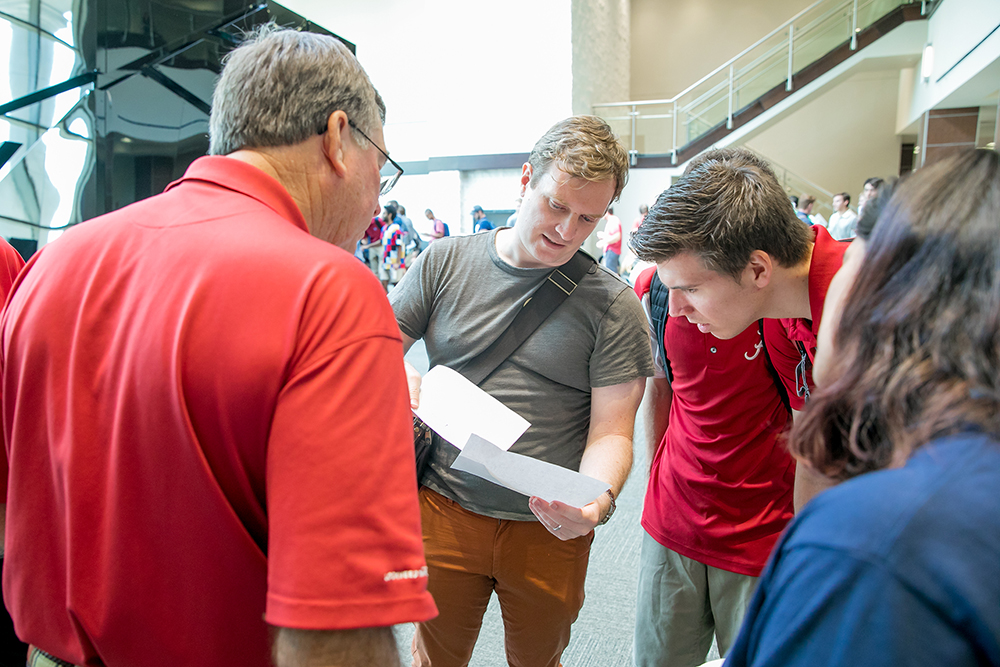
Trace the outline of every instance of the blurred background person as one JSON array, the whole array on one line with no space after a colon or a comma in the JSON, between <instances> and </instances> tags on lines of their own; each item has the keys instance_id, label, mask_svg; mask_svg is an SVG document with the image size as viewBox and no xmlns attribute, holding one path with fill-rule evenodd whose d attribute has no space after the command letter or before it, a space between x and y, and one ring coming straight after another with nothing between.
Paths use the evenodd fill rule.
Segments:
<instances>
[{"instance_id":1,"label":"blurred background person","mask_svg":"<svg viewBox=\"0 0 1000 667\"><path fill-rule=\"evenodd\" d=\"M609 207L603 219L605 223L603 231L597 231L598 240L597 247L603 249L602 262L604 266L617 275L619 271L619 263L622 247L622 227L621 220L613 212L613 207Z\"/></svg>"},{"instance_id":2,"label":"blurred background person","mask_svg":"<svg viewBox=\"0 0 1000 667\"><path fill-rule=\"evenodd\" d=\"M506 221L505 226L509 227L513 227L516 223L520 206L522 199L519 197L515 199L515 208L514 212L508 217Z\"/></svg>"},{"instance_id":3,"label":"blurred background person","mask_svg":"<svg viewBox=\"0 0 1000 667\"><path fill-rule=\"evenodd\" d=\"M854 237L858 216L854 211L849 208L851 199L849 193L843 192L834 196L832 201L834 212L831 216L828 227L831 235L834 239L841 240L846 240Z\"/></svg>"},{"instance_id":4,"label":"blurred background person","mask_svg":"<svg viewBox=\"0 0 1000 667\"><path fill-rule=\"evenodd\" d=\"M447 225L437 218L431 209L425 209L425 216L431 225L428 242L430 243L450 235L450 232Z\"/></svg>"},{"instance_id":5,"label":"blurred background person","mask_svg":"<svg viewBox=\"0 0 1000 667\"><path fill-rule=\"evenodd\" d=\"M796 216L803 222L811 226L814 224L810 216L815 202L815 197L807 194L802 194L797 200L795 211Z\"/></svg>"},{"instance_id":6,"label":"blurred background person","mask_svg":"<svg viewBox=\"0 0 1000 667\"><path fill-rule=\"evenodd\" d=\"M494 225L488 220L484 211L481 206L475 205L471 212L473 219L473 233L490 230L494 229Z\"/></svg>"},{"instance_id":7,"label":"blurred background person","mask_svg":"<svg viewBox=\"0 0 1000 667\"><path fill-rule=\"evenodd\" d=\"M859 197L858 202L858 216L862 215L867 201L874 198L877 194L879 189L883 183L883 179L876 177L869 177L864 183L862 192Z\"/></svg>"}]
</instances>

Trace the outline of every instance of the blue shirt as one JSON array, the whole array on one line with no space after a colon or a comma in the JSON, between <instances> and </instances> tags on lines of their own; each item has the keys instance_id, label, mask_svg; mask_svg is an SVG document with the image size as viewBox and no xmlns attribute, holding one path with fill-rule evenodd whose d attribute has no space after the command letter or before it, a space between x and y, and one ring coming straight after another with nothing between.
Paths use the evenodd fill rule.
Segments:
<instances>
[{"instance_id":1,"label":"blue shirt","mask_svg":"<svg viewBox=\"0 0 1000 667\"><path fill-rule=\"evenodd\" d=\"M936 440L916 451L903 468L864 474L820 494L788 527L760 581L737 640L725 666L925 665L929 666L1000 665L1000 442L987 435L965 433Z\"/></svg>"},{"instance_id":2,"label":"blue shirt","mask_svg":"<svg viewBox=\"0 0 1000 667\"><path fill-rule=\"evenodd\" d=\"M474 222L474 233L482 231L492 230L494 227L492 223L486 218L483 218Z\"/></svg>"}]
</instances>

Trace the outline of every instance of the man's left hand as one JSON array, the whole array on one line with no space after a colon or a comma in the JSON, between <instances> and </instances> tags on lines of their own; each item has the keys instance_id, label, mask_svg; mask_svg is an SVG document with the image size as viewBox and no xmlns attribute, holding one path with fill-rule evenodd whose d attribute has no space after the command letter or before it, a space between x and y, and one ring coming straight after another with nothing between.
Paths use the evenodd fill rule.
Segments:
<instances>
[{"instance_id":1,"label":"man's left hand","mask_svg":"<svg viewBox=\"0 0 1000 667\"><path fill-rule=\"evenodd\" d=\"M547 530L560 539L566 541L588 534L594 529L600 520L604 512L599 499L588 504L582 508L577 508L558 501L549 502L534 496L529 499L529 508Z\"/></svg>"}]
</instances>

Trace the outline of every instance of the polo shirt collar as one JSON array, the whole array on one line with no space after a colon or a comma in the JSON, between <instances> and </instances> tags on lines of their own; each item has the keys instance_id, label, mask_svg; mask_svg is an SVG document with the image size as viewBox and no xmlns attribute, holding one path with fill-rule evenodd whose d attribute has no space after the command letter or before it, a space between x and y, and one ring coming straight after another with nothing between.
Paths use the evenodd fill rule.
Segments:
<instances>
[{"instance_id":1,"label":"polo shirt collar","mask_svg":"<svg viewBox=\"0 0 1000 667\"><path fill-rule=\"evenodd\" d=\"M848 244L834 239L824 227L816 225L811 228L814 235L814 246L812 254L808 278L808 286L811 316L811 329L814 334L818 332L826 295L833 278L841 266Z\"/></svg>"},{"instance_id":2,"label":"polo shirt collar","mask_svg":"<svg viewBox=\"0 0 1000 667\"><path fill-rule=\"evenodd\" d=\"M243 161L223 156L204 156L194 161L180 179L169 184L165 192L187 181L203 181L239 193L254 199L271 209L280 216L308 233L309 229L299 208L282 184L259 169Z\"/></svg>"}]
</instances>

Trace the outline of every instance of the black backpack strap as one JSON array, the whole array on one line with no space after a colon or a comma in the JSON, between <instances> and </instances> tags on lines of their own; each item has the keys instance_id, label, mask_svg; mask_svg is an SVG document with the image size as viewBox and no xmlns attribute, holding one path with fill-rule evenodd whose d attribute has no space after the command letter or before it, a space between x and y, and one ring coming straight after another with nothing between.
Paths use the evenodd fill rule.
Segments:
<instances>
[{"instance_id":1,"label":"black backpack strap","mask_svg":"<svg viewBox=\"0 0 1000 667\"><path fill-rule=\"evenodd\" d=\"M669 313L669 289L660 280L656 272L654 272L649 293L650 316L656 337L657 348L661 353L668 382L672 383L673 379L670 361L665 348L665 329Z\"/></svg>"},{"instance_id":2,"label":"black backpack strap","mask_svg":"<svg viewBox=\"0 0 1000 667\"><path fill-rule=\"evenodd\" d=\"M773 365L770 358L763 329L764 319L758 320L758 329L764 354L765 361L767 368L778 391L781 401L789 415L793 414L790 403L788 394L784 384Z\"/></svg>"},{"instance_id":3,"label":"black backpack strap","mask_svg":"<svg viewBox=\"0 0 1000 667\"><path fill-rule=\"evenodd\" d=\"M579 250L567 263L552 271L546 279L524 303L512 322L502 334L484 351L458 369L467 379L478 385L487 379L497 367L515 351L549 316L564 300L570 296L595 263L592 257Z\"/></svg>"}]
</instances>

